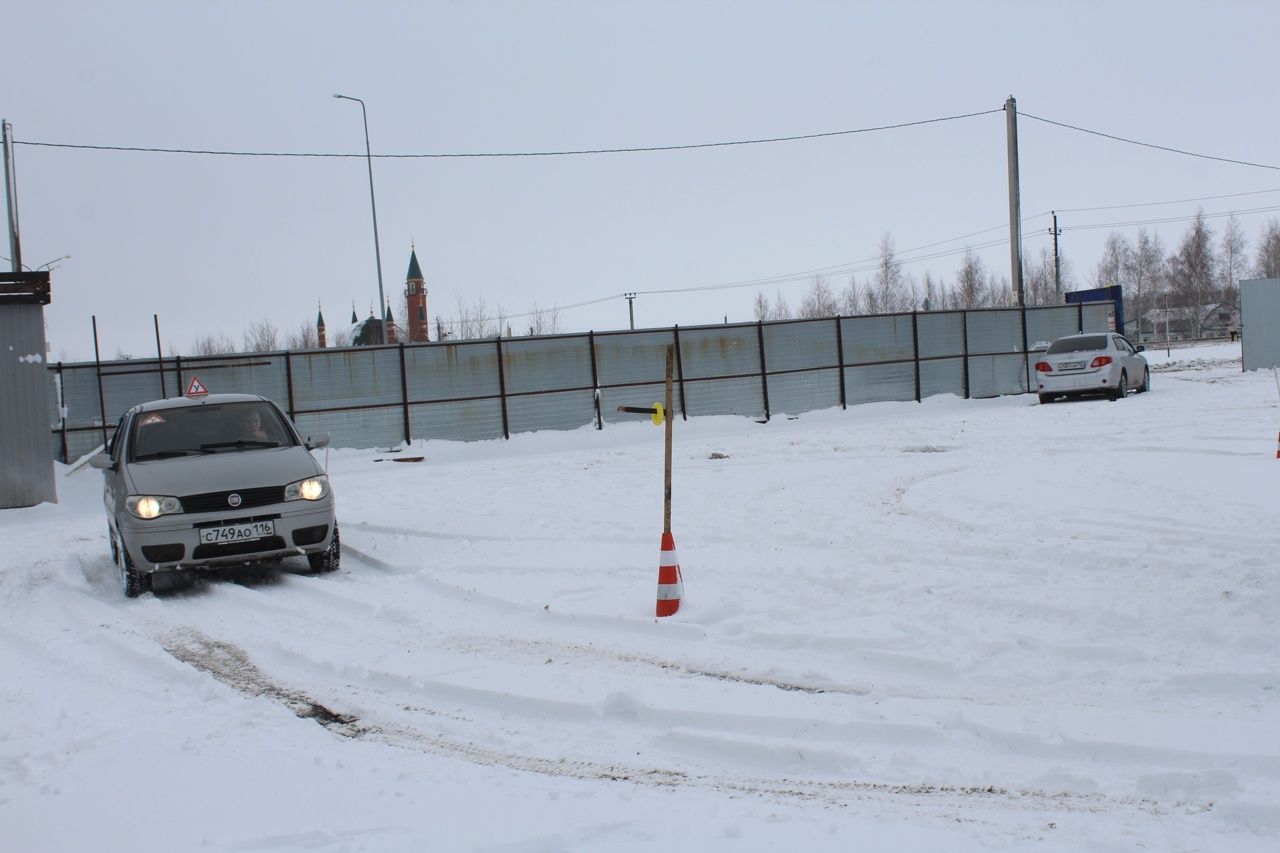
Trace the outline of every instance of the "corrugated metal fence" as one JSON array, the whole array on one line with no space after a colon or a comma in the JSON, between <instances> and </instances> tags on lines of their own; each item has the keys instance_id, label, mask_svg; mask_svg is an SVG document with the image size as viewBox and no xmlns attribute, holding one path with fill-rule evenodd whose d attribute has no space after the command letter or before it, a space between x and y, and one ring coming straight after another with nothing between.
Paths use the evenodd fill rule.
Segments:
<instances>
[{"instance_id":1,"label":"corrugated metal fence","mask_svg":"<svg viewBox=\"0 0 1280 853\"><path fill-rule=\"evenodd\" d=\"M50 365L56 407L51 413L53 455L72 462L106 441L121 414L134 404L164 396L181 396L194 375L211 391L256 393L274 399L306 433L329 432L336 447L393 446L410 439L481 440L536 430L573 428L643 418L615 411L618 405L645 405L663 396L666 346L676 345L676 408L682 416L732 414L760 418L877 401L914 400L945 393L977 398L1029 392L1033 379L1032 344L1079 331L1108 331L1113 303L867 316L306 351Z\"/></svg>"}]
</instances>

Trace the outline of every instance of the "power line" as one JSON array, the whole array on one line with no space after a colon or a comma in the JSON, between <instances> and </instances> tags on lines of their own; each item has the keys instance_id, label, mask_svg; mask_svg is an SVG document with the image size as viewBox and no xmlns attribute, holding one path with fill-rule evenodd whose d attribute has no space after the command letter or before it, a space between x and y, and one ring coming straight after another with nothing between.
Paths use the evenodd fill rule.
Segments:
<instances>
[{"instance_id":1,"label":"power line","mask_svg":"<svg viewBox=\"0 0 1280 853\"><path fill-rule=\"evenodd\" d=\"M1140 207L1156 206L1217 200L1280 192L1280 188L1272 189L1201 197L1195 198L1170 200L1166 201L1123 204L1106 206L1075 208L1059 208L1055 211L1059 213L1087 212L1122 209Z\"/></svg>"},{"instance_id":2,"label":"power line","mask_svg":"<svg viewBox=\"0 0 1280 853\"><path fill-rule=\"evenodd\" d=\"M1099 131L1092 130L1044 118L1022 111L1018 115L1028 118L1072 130L1130 144L1198 158L1233 164L1280 171L1280 166L1264 164L1217 156L1198 153L1166 146L1138 141Z\"/></svg>"},{"instance_id":3,"label":"power line","mask_svg":"<svg viewBox=\"0 0 1280 853\"><path fill-rule=\"evenodd\" d=\"M1280 211L1280 206L1265 207L1205 214L1199 213L1195 215L1117 222L1100 223L1084 225L1061 226L1063 231L1078 230L1093 230L1105 228L1132 227L1144 225L1165 224L1179 222L1193 221L1198 218L1207 219L1215 219L1232 216L1243 216Z\"/></svg>"},{"instance_id":4,"label":"power line","mask_svg":"<svg viewBox=\"0 0 1280 853\"><path fill-rule=\"evenodd\" d=\"M892 130L958 120L1002 112L1002 108L885 125L845 130L756 139L673 145L618 148L520 152L480 152L385 154L371 155L376 159L488 158L564 156L656 152L789 142ZM308 152L261 152L76 144L15 140L15 144L44 147L86 150L248 157L365 158L367 154L351 154Z\"/></svg>"}]
</instances>

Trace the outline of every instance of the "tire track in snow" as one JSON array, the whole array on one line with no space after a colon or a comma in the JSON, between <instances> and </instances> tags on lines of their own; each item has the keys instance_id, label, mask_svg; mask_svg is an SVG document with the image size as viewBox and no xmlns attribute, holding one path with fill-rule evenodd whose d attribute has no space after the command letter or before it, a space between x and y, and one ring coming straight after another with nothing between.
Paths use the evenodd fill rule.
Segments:
<instances>
[{"instance_id":1,"label":"tire track in snow","mask_svg":"<svg viewBox=\"0 0 1280 853\"><path fill-rule=\"evenodd\" d=\"M893 802L908 798L917 805L946 813L951 810L1005 808L1012 811L1080 813L1121 812L1158 815L1175 813L1196 814L1212 810L1213 802L1162 802L1150 798L1057 792L992 785L974 786L922 783L881 783L852 780L771 779L691 773L675 769L548 757L508 752L430 735L405 726L384 726L363 721L354 716L336 712L303 691L274 683L239 647L190 629L175 632L161 645L171 655L243 694L281 703L301 719L312 720L340 737L374 742L481 765L581 781L612 781L667 788L697 788L782 801L797 800L823 803L832 807L844 807L851 801ZM420 712L436 715L431 708L416 708Z\"/></svg>"}]
</instances>

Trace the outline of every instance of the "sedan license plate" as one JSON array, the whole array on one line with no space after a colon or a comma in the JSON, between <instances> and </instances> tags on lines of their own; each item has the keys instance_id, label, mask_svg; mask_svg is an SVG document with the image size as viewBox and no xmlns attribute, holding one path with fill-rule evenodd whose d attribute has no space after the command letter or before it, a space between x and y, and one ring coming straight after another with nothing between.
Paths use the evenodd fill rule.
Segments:
<instances>
[{"instance_id":1,"label":"sedan license plate","mask_svg":"<svg viewBox=\"0 0 1280 853\"><path fill-rule=\"evenodd\" d=\"M1058 365L1058 370L1075 370L1084 368L1085 364L1083 361L1075 361L1071 362L1063 362Z\"/></svg>"},{"instance_id":2,"label":"sedan license plate","mask_svg":"<svg viewBox=\"0 0 1280 853\"><path fill-rule=\"evenodd\" d=\"M225 543L248 541L275 535L274 521L267 520L200 529L199 534L200 542L204 544Z\"/></svg>"}]
</instances>

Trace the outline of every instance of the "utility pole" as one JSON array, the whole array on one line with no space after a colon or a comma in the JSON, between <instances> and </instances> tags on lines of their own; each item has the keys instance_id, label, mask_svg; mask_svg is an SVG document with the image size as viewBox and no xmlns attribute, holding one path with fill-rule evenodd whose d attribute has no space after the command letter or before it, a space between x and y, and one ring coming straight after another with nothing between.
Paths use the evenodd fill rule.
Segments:
<instances>
[{"instance_id":1,"label":"utility pole","mask_svg":"<svg viewBox=\"0 0 1280 853\"><path fill-rule=\"evenodd\" d=\"M10 256L13 272L22 272L20 239L19 235L16 176L12 148L12 126L9 122L0 120L0 138L3 148L3 164L5 179L6 202L9 228Z\"/></svg>"},{"instance_id":2,"label":"utility pole","mask_svg":"<svg viewBox=\"0 0 1280 853\"><path fill-rule=\"evenodd\" d=\"M1060 262L1058 238L1062 232L1058 227L1056 211L1051 211L1053 221L1051 232L1053 239L1054 265L1054 277L1056 293L1060 296L1062 292L1060 273Z\"/></svg>"},{"instance_id":3,"label":"utility pole","mask_svg":"<svg viewBox=\"0 0 1280 853\"><path fill-rule=\"evenodd\" d=\"M630 329L634 330L635 327L634 322L634 308L633 303L637 294L634 292L624 293L624 297L628 300L629 306Z\"/></svg>"},{"instance_id":4,"label":"utility pole","mask_svg":"<svg viewBox=\"0 0 1280 853\"><path fill-rule=\"evenodd\" d=\"M1018 165L1016 101L1011 94L1006 101L1004 107L1006 114L1010 225L1010 238L1012 299L1015 305L1021 308L1024 304L1022 259L1021 254L1020 204Z\"/></svg>"}]
</instances>

